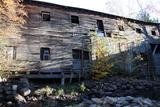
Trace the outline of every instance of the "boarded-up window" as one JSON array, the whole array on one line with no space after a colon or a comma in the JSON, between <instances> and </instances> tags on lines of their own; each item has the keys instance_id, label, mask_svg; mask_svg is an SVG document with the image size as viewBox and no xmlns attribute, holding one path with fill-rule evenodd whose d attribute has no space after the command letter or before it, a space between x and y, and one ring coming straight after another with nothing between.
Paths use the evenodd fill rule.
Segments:
<instances>
[{"instance_id":1,"label":"boarded-up window","mask_svg":"<svg viewBox=\"0 0 160 107\"><path fill-rule=\"evenodd\" d=\"M4 48L6 49L6 57L7 59L11 59L15 60L16 58L16 47L8 47Z\"/></svg>"},{"instance_id":2,"label":"boarded-up window","mask_svg":"<svg viewBox=\"0 0 160 107\"><path fill-rule=\"evenodd\" d=\"M156 31L152 30L151 33L152 35L156 36Z\"/></svg>"},{"instance_id":3,"label":"boarded-up window","mask_svg":"<svg viewBox=\"0 0 160 107\"><path fill-rule=\"evenodd\" d=\"M50 12L42 12L42 20L45 21L50 21Z\"/></svg>"},{"instance_id":4,"label":"boarded-up window","mask_svg":"<svg viewBox=\"0 0 160 107\"><path fill-rule=\"evenodd\" d=\"M40 51L40 56L41 60L50 60L50 48L41 48Z\"/></svg>"},{"instance_id":5,"label":"boarded-up window","mask_svg":"<svg viewBox=\"0 0 160 107\"><path fill-rule=\"evenodd\" d=\"M71 22L77 24L79 24L79 17L77 16L72 15L71 18Z\"/></svg>"}]
</instances>

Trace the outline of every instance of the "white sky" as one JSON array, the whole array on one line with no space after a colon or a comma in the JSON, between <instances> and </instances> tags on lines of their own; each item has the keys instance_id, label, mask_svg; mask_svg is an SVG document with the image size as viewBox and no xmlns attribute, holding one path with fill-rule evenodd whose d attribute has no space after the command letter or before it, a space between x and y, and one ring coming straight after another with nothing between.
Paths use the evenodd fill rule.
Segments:
<instances>
[{"instance_id":1,"label":"white sky","mask_svg":"<svg viewBox=\"0 0 160 107\"><path fill-rule=\"evenodd\" d=\"M94 10L107 13L114 14L127 17L134 18L135 18L137 13L141 8L145 9L150 12L151 16L156 17L160 19L160 0L36 0L39 1L50 2L52 3L64 5L68 6L77 7L93 10ZM139 5L138 3L139 1Z\"/></svg>"}]
</instances>

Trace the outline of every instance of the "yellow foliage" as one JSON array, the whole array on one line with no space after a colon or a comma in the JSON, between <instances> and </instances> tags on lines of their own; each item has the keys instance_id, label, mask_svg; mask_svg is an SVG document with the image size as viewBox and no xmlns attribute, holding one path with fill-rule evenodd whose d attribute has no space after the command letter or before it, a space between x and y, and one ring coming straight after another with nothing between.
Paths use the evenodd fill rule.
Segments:
<instances>
[{"instance_id":1,"label":"yellow foliage","mask_svg":"<svg viewBox=\"0 0 160 107\"><path fill-rule=\"evenodd\" d=\"M110 59L107 53L106 42L105 43L105 38L102 37L98 37L96 33L91 34L92 36L92 50L96 57L96 59L93 64L93 79L97 79L96 80L103 78L108 75L111 69L112 65L113 64L109 63L109 59Z\"/></svg>"}]
</instances>

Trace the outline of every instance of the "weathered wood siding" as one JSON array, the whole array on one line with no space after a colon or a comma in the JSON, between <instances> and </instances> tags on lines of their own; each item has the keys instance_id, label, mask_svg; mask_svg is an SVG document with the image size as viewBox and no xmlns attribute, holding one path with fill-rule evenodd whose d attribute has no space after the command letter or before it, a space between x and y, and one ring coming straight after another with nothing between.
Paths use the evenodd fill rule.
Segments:
<instances>
[{"instance_id":1,"label":"weathered wood siding","mask_svg":"<svg viewBox=\"0 0 160 107\"><path fill-rule=\"evenodd\" d=\"M48 71L57 71L61 70L60 68L72 68L72 49L80 49L84 48L82 42L84 38L89 38L89 33L91 29L97 31L97 20L103 20L104 27L104 31L112 34L112 37L104 37L106 40L106 44L110 50L110 54L117 54L121 51L125 51L129 49L129 44L134 42L134 47L139 48L142 52L144 48L143 44L147 44L147 47L149 47L149 43L155 42L153 38L158 38L159 34L157 26L151 25L146 25L139 23L135 23L127 21L124 19L115 18L99 15L89 13L82 11L76 11L63 8L58 9L53 6L48 7L45 5L31 5L27 5L28 14L28 18L27 22L26 27L23 32L23 34L21 42L17 48L17 52L16 59L19 60L29 61L31 65L31 70ZM40 61L40 47L49 47L51 50L51 61ZM50 12L51 16L51 21L42 21L41 13L42 11L46 12ZM75 24L71 23L71 15L75 15L79 17L79 24ZM118 24L121 24L123 21L124 31L119 31ZM143 29L141 34L136 33L135 30L137 27ZM158 36L152 36L150 32L154 28ZM119 44L121 44L120 49Z\"/></svg>"}]
</instances>

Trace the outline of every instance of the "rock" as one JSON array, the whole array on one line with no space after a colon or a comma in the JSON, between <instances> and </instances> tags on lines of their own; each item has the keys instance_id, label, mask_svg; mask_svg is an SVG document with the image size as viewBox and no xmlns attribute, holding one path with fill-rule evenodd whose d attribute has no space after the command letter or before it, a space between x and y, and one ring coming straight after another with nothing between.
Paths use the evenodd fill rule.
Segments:
<instances>
[{"instance_id":1,"label":"rock","mask_svg":"<svg viewBox=\"0 0 160 107\"><path fill-rule=\"evenodd\" d=\"M125 97L119 97L118 101L115 103L117 103L123 106L130 104L129 103L126 99Z\"/></svg>"},{"instance_id":2,"label":"rock","mask_svg":"<svg viewBox=\"0 0 160 107\"><path fill-rule=\"evenodd\" d=\"M89 106L85 103L83 102L79 104L75 107L87 107Z\"/></svg>"},{"instance_id":3,"label":"rock","mask_svg":"<svg viewBox=\"0 0 160 107\"><path fill-rule=\"evenodd\" d=\"M23 88L19 90L20 94L23 96L28 96L31 92L32 91L28 88Z\"/></svg>"},{"instance_id":4,"label":"rock","mask_svg":"<svg viewBox=\"0 0 160 107\"><path fill-rule=\"evenodd\" d=\"M113 105L114 103L114 99L110 97L105 97L103 103L104 104L109 104Z\"/></svg>"},{"instance_id":5,"label":"rock","mask_svg":"<svg viewBox=\"0 0 160 107\"><path fill-rule=\"evenodd\" d=\"M92 104L88 107L99 107L95 104Z\"/></svg>"},{"instance_id":6,"label":"rock","mask_svg":"<svg viewBox=\"0 0 160 107\"><path fill-rule=\"evenodd\" d=\"M149 106L153 106L153 104L151 100L147 98L148 99L143 100L143 103Z\"/></svg>"},{"instance_id":7,"label":"rock","mask_svg":"<svg viewBox=\"0 0 160 107\"><path fill-rule=\"evenodd\" d=\"M26 99L22 96L20 94L16 94L14 97L17 102L20 103L27 103Z\"/></svg>"},{"instance_id":8,"label":"rock","mask_svg":"<svg viewBox=\"0 0 160 107\"><path fill-rule=\"evenodd\" d=\"M92 98L92 100L91 98L92 102L99 104L103 103L103 101L101 99L97 98Z\"/></svg>"},{"instance_id":9,"label":"rock","mask_svg":"<svg viewBox=\"0 0 160 107\"><path fill-rule=\"evenodd\" d=\"M127 95L126 100L130 102L131 101L135 98L132 98L134 97L128 96Z\"/></svg>"}]
</instances>

